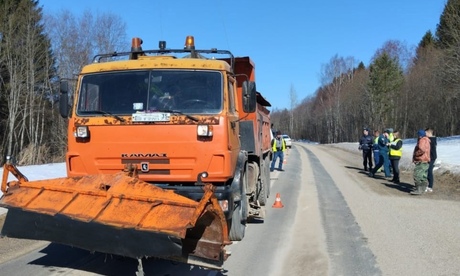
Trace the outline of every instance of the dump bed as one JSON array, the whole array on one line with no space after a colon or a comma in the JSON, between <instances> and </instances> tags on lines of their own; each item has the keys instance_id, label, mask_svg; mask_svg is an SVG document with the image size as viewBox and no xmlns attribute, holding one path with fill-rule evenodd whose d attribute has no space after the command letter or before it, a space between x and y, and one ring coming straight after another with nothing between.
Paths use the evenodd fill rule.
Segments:
<instances>
[{"instance_id":1,"label":"dump bed","mask_svg":"<svg viewBox=\"0 0 460 276\"><path fill-rule=\"evenodd\" d=\"M257 93L257 101L256 112L252 113L240 113L240 117L243 118L240 125L241 141L241 145L242 149L248 151L248 153L257 156L261 156L271 150L271 138L270 133L271 129L269 112L267 108L272 105L263 97L261 93ZM242 85L245 80L255 81L255 66L252 60L248 57L235 57L235 73L237 78L238 88L238 94L242 94ZM238 110L243 111L242 103L241 102Z\"/></svg>"}]
</instances>

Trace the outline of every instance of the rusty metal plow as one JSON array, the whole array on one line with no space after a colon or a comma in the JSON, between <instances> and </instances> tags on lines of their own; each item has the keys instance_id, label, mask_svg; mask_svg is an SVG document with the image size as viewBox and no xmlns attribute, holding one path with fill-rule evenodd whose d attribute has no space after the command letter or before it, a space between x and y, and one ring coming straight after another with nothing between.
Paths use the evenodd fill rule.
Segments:
<instances>
[{"instance_id":1,"label":"rusty metal plow","mask_svg":"<svg viewBox=\"0 0 460 276\"><path fill-rule=\"evenodd\" d=\"M220 269L228 255L223 247L229 244L227 222L214 194L214 186L208 183L204 187L205 192L203 198L198 202L179 195L171 191L162 189L122 172L111 175L98 174L79 177L29 181L13 164L5 163L1 186L4 196L0 201L0 205L9 209L1 235L17 238L44 240L65 244L93 251L126 256L134 258L153 257L168 259L215 269ZM19 180L6 183L9 171Z\"/></svg>"}]
</instances>

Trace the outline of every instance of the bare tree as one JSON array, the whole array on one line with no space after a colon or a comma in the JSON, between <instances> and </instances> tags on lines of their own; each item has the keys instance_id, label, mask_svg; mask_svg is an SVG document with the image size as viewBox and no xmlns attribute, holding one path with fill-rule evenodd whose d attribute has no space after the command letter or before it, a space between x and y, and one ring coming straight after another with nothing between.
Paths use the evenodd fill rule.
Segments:
<instances>
[{"instance_id":1,"label":"bare tree","mask_svg":"<svg viewBox=\"0 0 460 276\"><path fill-rule=\"evenodd\" d=\"M68 10L63 10L54 14L47 14L44 19L46 31L52 42L52 47L57 66L57 76L49 86L53 99L57 99L59 95L59 79L75 79L79 73L83 66L92 62L93 57L97 54L104 53L120 52L128 50L130 45L126 38L126 25L120 16L110 13L103 13L94 15L90 10L85 10L80 16L76 16ZM52 144L64 150L55 154L59 156L64 156L67 140L67 122L58 116L55 118L51 127L54 134L52 137ZM53 108L57 108L53 101Z\"/></svg>"},{"instance_id":2,"label":"bare tree","mask_svg":"<svg viewBox=\"0 0 460 276\"><path fill-rule=\"evenodd\" d=\"M126 25L123 20L119 16L109 13L97 14L95 17L91 11L85 10L81 16L77 17L68 10L64 10L55 14L48 14L45 19L45 23L47 32L52 41L53 51L56 57L58 68L58 75L62 78L74 78L79 72L83 66L91 62L95 54L117 52L128 50L130 45L126 38Z\"/></svg>"},{"instance_id":3,"label":"bare tree","mask_svg":"<svg viewBox=\"0 0 460 276\"><path fill-rule=\"evenodd\" d=\"M293 84L291 84L290 93L290 114L289 127L289 131L290 135L295 137L297 134L298 133L294 133L294 111L297 104L297 94Z\"/></svg>"},{"instance_id":4,"label":"bare tree","mask_svg":"<svg viewBox=\"0 0 460 276\"><path fill-rule=\"evenodd\" d=\"M329 104L329 109L328 113L330 117L327 121L327 123L330 127L329 131L332 133L331 142L336 142L344 131L344 129L341 118L341 105L342 101L341 96L341 91L346 83L352 80L353 76L353 70L356 62L353 57L342 58L336 55L330 59L329 63L322 66L322 82Z\"/></svg>"}]
</instances>

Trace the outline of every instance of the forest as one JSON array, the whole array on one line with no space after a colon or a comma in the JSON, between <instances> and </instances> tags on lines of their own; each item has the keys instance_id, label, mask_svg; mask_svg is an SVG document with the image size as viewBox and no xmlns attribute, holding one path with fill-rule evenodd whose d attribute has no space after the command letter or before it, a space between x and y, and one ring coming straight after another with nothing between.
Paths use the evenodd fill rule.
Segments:
<instances>
[{"instance_id":1,"label":"forest","mask_svg":"<svg viewBox=\"0 0 460 276\"><path fill-rule=\"evenodd\" d=\"M67 120L61 117L59 111L59 88L61 80L75 80L82 67L91 62L95 54L128 51L130 45L126 43L126 25L120 16L109 13L101 13L95 14L89 10L78 16L67 10L54 14L44 15L38 0L0 0L0 133L1 137L0 152L3 164L5 156L10 155L19 165L40 164L54 162L63 162L67 148Z\"/></svg>"},{"instance_id":2,"label":"forest","mask_svg":"<svg viewBox=\"0 0 460 276\"><path fill-rule=\"evenodd\" d=\"M321 69L321 85L313 95L299 101L294 86L289 90L290 108L272 110L271 117L274 128L288 134L294 139L330 143L358 141L364 127L381 131L386 128L392 128L399 131L403 138L414 138L418 129L433 128L437 136L450 136L460 134L459 110L460 106L460 24L460 0L450 0L446 3L434 33L428 30L414 49L397 40L387 40L374 54L368 66L352 57L333 56Z\"/></svg>"},{"instance_id":3,"label":"forest","mask_svg":"<svg viewBox=\"0 0 460 276\"><path fill-rule=\"evenodd\" d=\"M417 129L431 127L437 136L449 136L459 134L460 81L457 76L460 68L460 0L447 0L434 33L428 30L414 50L400 41L388 40L377 50L368 66L352 57L333 56L321 69L321 85L312 96L298 100L294 85L287 93L290 97L290 109L272 109L271 117L274 127L296 139L305 139L323 143L333 143L359 140L363 126L373 129L393 128L399 130L403 138L414 137ZM0 0L0 133L1 137L0 152L2 163L5 156L11 155L19 165L39 164L64 161L67 143L67 121L59 115L59 85L61 80L74 80L83 66L90 63L95 54L127 51L126 24L120 16L110 13L94 13L89 10L78 16L67 10L54 14L44 14L38 0Z\"/></svg>"}]
</instances>

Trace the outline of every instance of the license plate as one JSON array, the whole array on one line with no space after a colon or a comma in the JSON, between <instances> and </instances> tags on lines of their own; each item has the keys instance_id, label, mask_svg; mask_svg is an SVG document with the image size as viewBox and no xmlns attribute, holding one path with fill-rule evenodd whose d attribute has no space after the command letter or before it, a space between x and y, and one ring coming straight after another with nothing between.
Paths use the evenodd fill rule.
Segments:
<instances>
[{"instance_id":1,"label":"license plate","mask_svg":"<svg viewBox=\"0 0 460 276\"><path fill-rule=\"evenodd\" d=\"M132 116L132 121L135 122L166 122L170 121L170 113L152 112L154 113L134 113Z\"/></svg>"}]
</instances>

